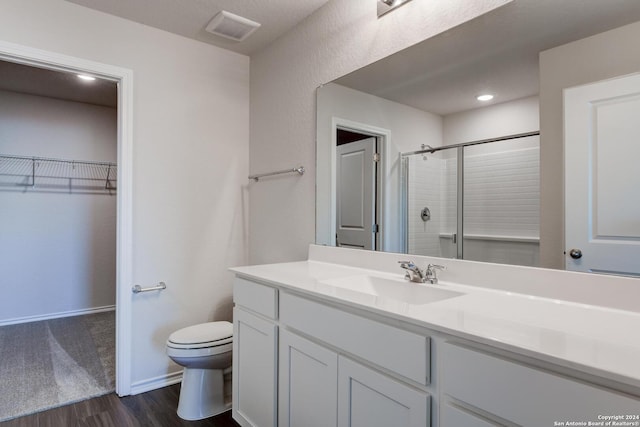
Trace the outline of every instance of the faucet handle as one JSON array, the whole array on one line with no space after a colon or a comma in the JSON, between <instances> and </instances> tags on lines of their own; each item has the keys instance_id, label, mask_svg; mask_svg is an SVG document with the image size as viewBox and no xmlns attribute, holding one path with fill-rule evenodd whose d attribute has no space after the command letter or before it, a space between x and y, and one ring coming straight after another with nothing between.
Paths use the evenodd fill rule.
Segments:
<instances>
[{"instance_id":1,"label":"faucet handle","mask_svg":"<svg viewBox=\"0 0 640 427\"><path fill-rule=\"evenodd\" d=\"M406 270L405 279L412 282L422 282L424 278L424 272L414 264L413 261L398 261L400 267Z\"/></svg>"},{"instance_id":2,"label":"faucet handle","mask_svg":"<svg viewBox=\"0 0 640 427\"><path fill-rule=\"evenodd\" d=\"M425 271L425 280L432 284L437 284L438 280L436 271L439 270L444 270L445 266L434 264L428 264L428 265Z\"/></svg>"},{"instance_id":3,"label":"faucet handle","mask_svg":"<svg viewBox=\"0 0 640 427\"><path fill-rule=\"evenodd\" d=\"M401 268L410 268L415 267L415 264L412 262L414 261L398 261L399 264L401 264Z\"/></svg>"}]
</instances>

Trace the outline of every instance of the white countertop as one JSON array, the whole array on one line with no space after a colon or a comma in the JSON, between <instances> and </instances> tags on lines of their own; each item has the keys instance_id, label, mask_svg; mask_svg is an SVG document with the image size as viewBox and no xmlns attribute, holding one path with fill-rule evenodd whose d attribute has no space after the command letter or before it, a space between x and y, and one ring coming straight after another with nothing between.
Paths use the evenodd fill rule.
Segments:
<instances>
[{"instance_id":1,"label":"white countertop","mask_svg":"<svg viewBox=\"0 0 640 427\"><path fill-rule=\"evenodd\" d=\"M514 352L558 365L606 378L640 389L640 313L510 292L442 281L437 285L410 284L414 286L427 286L460 292L465 295L419 305L327 285L326 281L348 277L366 275L402 281L402 270L396 274L324 262L310 260L306 261L232 268L237 275L369 311L445 333Z\"/></svg>"}]
</instances>

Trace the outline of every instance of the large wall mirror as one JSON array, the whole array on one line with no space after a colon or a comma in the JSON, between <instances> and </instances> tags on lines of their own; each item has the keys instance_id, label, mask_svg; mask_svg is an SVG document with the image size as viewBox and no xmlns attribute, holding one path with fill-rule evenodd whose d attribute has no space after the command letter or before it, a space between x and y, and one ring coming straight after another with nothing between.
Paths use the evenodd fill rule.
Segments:
<instances>
[{"instance_id":1,"label":"large wall mirror","mask_svg":"<svg viewBox=\"0 0 640 427\"><path fill-rule=\"evenodd\" d=\"M640 277L640 146L637 142L640 131L640 1L634 0L518 0L324 85L317 90L317 162L316 243L415 254ZM482 95L494 95L490 100L477 99Z\"/></svg>"}]
</instances>

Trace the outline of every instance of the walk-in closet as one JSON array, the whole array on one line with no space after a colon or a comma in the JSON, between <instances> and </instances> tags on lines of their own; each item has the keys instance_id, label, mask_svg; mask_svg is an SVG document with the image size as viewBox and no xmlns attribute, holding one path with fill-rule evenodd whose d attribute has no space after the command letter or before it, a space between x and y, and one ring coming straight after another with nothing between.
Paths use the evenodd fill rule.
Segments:
<instances>
[{"instance_id":1,"label":"walk-in closet","mask_svg":"<svg viewBox=\"0 0 640 427\"><path fill-rule=\"evenodd\" d=\"M115 322L117 191L117 87L115 83L90 76L45 69L0 60L0 205L0 377L0 421L110 392L115 388Z\"/></svg>"}]
</instances>

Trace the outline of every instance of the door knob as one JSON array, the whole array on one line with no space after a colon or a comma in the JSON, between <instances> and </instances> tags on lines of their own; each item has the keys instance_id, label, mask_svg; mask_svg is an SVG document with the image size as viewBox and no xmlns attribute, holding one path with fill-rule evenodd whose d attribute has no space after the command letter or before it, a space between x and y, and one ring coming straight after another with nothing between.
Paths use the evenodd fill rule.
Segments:
<instances>
[{"instance_id":1,"label":"door knob","mask_svg":"<svg viewBox=\"0 0 640 427\"><path fill-rule=\"evenodd\" d=\"M579 249L571 249L569 253L570 257L574 259L580 259L582 256L582 251Z\"/></svg>"}]
</instances>

